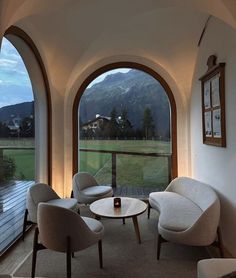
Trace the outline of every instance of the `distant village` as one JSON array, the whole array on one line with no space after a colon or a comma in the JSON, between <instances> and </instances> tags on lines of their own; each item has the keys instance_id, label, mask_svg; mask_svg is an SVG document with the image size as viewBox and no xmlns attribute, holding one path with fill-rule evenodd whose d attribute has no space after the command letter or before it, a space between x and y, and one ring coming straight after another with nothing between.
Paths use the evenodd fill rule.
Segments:
<instances>
[{"instance_id":1,"label":"distant village","mask_svg":"<svg viewBox=\"0 0 236 278\"><path fill-rule=\"evenodd\" d=\"M0 120L0 136L1 138L22 137L34 137L34 115L31 115L27 117L23 118L22 118L18 115L11 115L11 117L9 120L1 122Z\"/></svg>"},{"instance_id":2,"label":"distant village","mask_svg":"<svg viewBox=\"0 0 236 278\"><path fill-rule=\"evenodd\" d=\"M111 116L103 116L99 114L96 114L95 118L85 123L80 123L80 139L126 139L124 140L131 139L129 140L136 139L155 139L155 127L153 123L153 119L151 114L151 110L149 108L145 108L142 123L142 129L134 129L131 122L128 118L128 114L126 110L122 111L120 116L117 116L115 108L114 107L110 115Z\"/></svg>"},{"instance_id":3,"label":"distant village","mask_svg":"<svg viewBox=\"0 0 236 278\"><path fill-rule=\"evenodd\" d=\"M134 128L131 122L128 117L128 112L124 109L118 117L114 107L109 116L99 115L101 114L96 114L94 118L84 123L80 122L80 139L96 139L100 140L109 139L114 139L131 140L135 139L158 140L163 139L155 133L155 127L151 111L148 107L144 109L142 121L141 128ZM17 115L12 114L8 120L4 121L0 121L0 138L12 138L16 137L21 138L30 137L34 137L35 131L34 115L32 114L24 118Z\"/></svg>"}]
</instances>

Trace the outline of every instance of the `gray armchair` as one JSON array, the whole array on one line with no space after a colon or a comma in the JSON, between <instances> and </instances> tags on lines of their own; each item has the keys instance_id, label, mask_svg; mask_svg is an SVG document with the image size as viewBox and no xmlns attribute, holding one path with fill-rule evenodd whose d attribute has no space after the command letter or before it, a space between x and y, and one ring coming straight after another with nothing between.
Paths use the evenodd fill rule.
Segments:
<instances>
[{"instance_id":1,"label":"gray armchair","mask_svg":"<svg viewBox=\"0 0 236 278\"><path fill-rule=\"evenodd\" d=\"M74 198L60 198L56 193L49 185L41 183L36 183L36 184L29 188L27 193L26 206L24 221L23 226L23 238L24 240L25 231L28 224L37 223L37 214L38 204L41 202L45 202L61 207L73 210L78 211L78 207L77 200Z\"/></svg>"},{"instance_id":2,"label":"gray armchair","mask_svg":"<svg viewBox=\"0 0 236 278\"><path fill-rule=\"evenodd\" d=\"M95 201L99 199L113 196L113 190L111 186L99 185L93 176L86 172L80 172L76 174L75 174L73 178L73 197L77 199L79 203L88 204L90 204Z\"/></svg>"},{"instance_id":3,"label":"gray armchair","mask_svg":"<svg viewBox=\"0 0 236 278\"><path fill-rule=\"evenodd\" d=\"M71 278L71 258L74 252L87 248L93 244L98 243L100 268L103 268L102 253L102 239L104 232L104 227L100 222L94 219L86 217L82 217L74 211L46 203L40 203L38 207L38 212L37 216L38 222L38 226L35 230L33 250L32 267L32 278L36 277L35 275L37 251L45 248L56 251L66 253L67 261L67 278ZM40 237L40 244L38 241L38 237Z\"/></svg>"}]
</instances>

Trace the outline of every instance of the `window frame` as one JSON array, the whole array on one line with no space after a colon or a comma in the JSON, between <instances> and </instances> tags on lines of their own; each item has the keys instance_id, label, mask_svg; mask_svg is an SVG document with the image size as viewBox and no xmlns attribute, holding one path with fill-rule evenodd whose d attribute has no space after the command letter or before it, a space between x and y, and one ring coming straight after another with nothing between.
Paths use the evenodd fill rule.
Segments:
<instances>
[{"instance_id":1,"label":"window frame","mask_svg":"<svg viewBox=\"0 0 236 278\"><path fill-rule=\"evenodd\" d=\"M46 128L47 138L46 137L47 147L46 156L47 161L41 161L41 163L47 163L46 177L47 181L46 181L50 186L52 182L52 112L51 95L49 83L45 66L44 65L43 60L38 49L36 45L32 39L25 31L20 28L16 26L12 25L5 32L3 36L10 41L20 54L23 61L27 69L30 77L30 68L24 60L24 58L20 50L14 43L11 38L12 36L16 38L21 40L31 51L34 57L34 62L36 62L40 72L43 84L45 96L44 102L45 102L47 114L46 124ZM34 92L34 80L31 79L32 88ZM36 155L40 155L36 147L35 149ZM37 97L34 94L34 101ZM36 105L40 106L40 102ZM37 121L36 116L34 121ZM36 167L36 173L38 170ZM39 174L39 180L41 178ZM38 167L40 165L35 165Z\"/></svg>"},{"instance_id":2,"label":"window frame","mask_svg":"<svg viewBox=\"0 0 236 278\"><path fill-rule=\"evenodd\" d=\"M72 176L78 172L78 164L79 166L78 159L79 159L78 152L79 145L78 126L78 111L80 100L84 92L89 84L95 79L102 74L108 71L119 68L127 68L136 69L144 72L150 75L154 78L161 84L165 91L169 100L170 105L171 117L170 116L171 121L170 126L171 124L172 159L171 160L171 180L178 176L177 153L177 116L176 105L175 101L174 96L169 86L165 80L158 73L152 69L142 64L134 62L115 62L117 63L112 63L104 66L96 70L87 77L83 82L79 88L75 97L73 105L72 114L72 122L73 126L72 135Z\"/></svg>"}]
</instances>

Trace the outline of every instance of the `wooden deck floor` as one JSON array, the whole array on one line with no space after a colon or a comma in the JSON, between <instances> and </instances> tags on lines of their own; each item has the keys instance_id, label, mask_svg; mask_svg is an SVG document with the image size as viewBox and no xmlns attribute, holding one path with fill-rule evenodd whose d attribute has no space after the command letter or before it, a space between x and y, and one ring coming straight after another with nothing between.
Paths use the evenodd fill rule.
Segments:
<instances>
[{"instance_id":1,"label":"wooden deck floor","mask_svg":"<svg viewBox=\"0 0 236 278\"><path fill-rule=\"evenodd\" d=\"M0 256L4 251L13 241L19 237L22 231L22 227L24 214L26 203L26 195L27 189L35 182L31 181L16 181L4 185L4 184L0 186Z\"/></svg>"},{"instance_id":2,"label":"wooden deck floor","mask_svg":"<svg viewBox=\"0 0 236 278\"><path fill-rule=\"evenodd\" d=\"M149 187L133 187L121 186L123 187L118 187L113 189L114 191L114 195L116 196L129 197L141 199L145 200L148 199L149 194L152 192L156 191L160 191L160 189L159 188Z\"/></svg>"}]
</instances>

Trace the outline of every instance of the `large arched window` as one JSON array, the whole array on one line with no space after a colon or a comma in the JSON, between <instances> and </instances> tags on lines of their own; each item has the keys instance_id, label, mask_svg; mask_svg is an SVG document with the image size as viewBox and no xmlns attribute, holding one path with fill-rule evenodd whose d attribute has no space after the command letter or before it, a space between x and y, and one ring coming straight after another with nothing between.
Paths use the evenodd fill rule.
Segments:
<instances>
[{"instance_id":1,"label":"large arched window","mask_svg":"<svg viewBox=\"0 0 236 278\"><path fill-rule=\"evenodd\" d=\"M78 171L87 171L94 175L99 183L110 184L122 195L147 195L149 191L165 189L171 178L177 176L176 129L176 112L175 103L170 88L159 75L150 69L142 65L134 63L116 63L100 69L87 78L80 88L75 101L73 114L74 126L74 173Z\"/></svg>"},{"instance_id":2,"label":"large arched window","mask_svg":"<svg viewBox=\"0 0 236 278\"><path fill-rule=\"evenodd\" d=\"M29 76L21 57L14 46L5 38L3 37L0 58L0 63L1 67L0 72L0 138L1 162L1 183L14 180L19 180L23 181L27 180L31 181L35 181L35 133L34 96Z\"/></svg>"},{"instance_id":3,"label":"large arched window","mask_svg":"<svg viewBox=\"0 0 236 278\"><path fill-rule=\"evenodd\" d=\"M16 48L22 59L28 72L31 83L34 96L35 118L35 180L51 184L51 105L50 90L46 72L40 53L32 40L24 31L17 27L12 26L5 31L5 36L12 44Z\"/></svg>"},{"instance_id":4,"label":"large arched window","mask_svg":"<svg viewBox=\"0 0 236 278\"><path fill-rule=\"evenodd\" d=\"M36 181L50 184L51 178L51 107L49 86L45 69L38 50L30 37L24 31L17 27L13 26L6 30L2 43L0 63L0 88L1 92L0 101L0 129L1 134L0 143L0 176L2 179L0 183L0 230L4 232L0 238L0 254L6 250L20 235L22 231L22 226L26 203L26 192L28 187Z\"/></svg>"}]
</instances>

